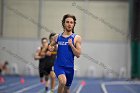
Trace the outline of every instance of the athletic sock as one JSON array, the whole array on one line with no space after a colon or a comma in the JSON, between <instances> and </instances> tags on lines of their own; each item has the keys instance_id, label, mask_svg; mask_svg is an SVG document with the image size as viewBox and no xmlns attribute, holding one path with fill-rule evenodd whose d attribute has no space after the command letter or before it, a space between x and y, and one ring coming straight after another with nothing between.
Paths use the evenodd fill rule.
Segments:
<instances>
[{"instance_id":1,"label":"athletic sock","mask_svg":"<svg viewBox=\"0 0 140 93\"><path fill-rule=\"evenodd\" d=\"M48 87L45 87L45 90L48 91Z\"/></svg>"},{"instance_id":2,"label":"athletic sock","mask_svg":"<svg viewBox=\"0 0 140 93\"><path fill-rule=\"evenodd\" d=\"M54 93L54 90L51 89L50 93Z\"/></svg>"}]
</instances>

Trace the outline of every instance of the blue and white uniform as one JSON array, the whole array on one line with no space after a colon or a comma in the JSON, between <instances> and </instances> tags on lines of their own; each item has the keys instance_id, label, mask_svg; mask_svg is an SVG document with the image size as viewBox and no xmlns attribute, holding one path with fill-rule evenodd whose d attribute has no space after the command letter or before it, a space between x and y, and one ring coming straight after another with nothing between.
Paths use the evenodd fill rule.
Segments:
<instances>
[{"instance_id":1,"label":"blue and white uniform","mask_svg":"<svg viewBox=\"0 0 140 93\"><path fill-rule=\"evenodd\" d=\"M68 37L64 37L63 38L62 33L58 35L57 42L58 45L57 56L54 66L54 70L57 77L61 74L65 74L65 75L67 79L66 87L67 86L71 86L72 80L73 80L74 72L74 55L72 50L69 44L68 45L68 40L71 39L72 39L73 46L74 44L74 39L76 35L76 34L73 33L73 34Z\"/></svg>"}]
</instances>

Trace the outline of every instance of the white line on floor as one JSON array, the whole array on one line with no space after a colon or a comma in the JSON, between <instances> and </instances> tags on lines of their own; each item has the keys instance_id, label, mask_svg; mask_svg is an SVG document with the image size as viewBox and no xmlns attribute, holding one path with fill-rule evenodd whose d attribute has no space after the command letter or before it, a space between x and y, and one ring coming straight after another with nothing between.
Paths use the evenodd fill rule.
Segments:
<instances>
[{"instance_id":1,"label":"white line on floor","mask_svg":"<svg viewBox=\"0 0 140 93\"><path fill-rule=\"evenodd\" d=\"M41 83L37 83L37 84L30 86L24 88L15 92L16 93L23 93L23 92L31 89L41 85Z\"/></svg>"}]
</instances>

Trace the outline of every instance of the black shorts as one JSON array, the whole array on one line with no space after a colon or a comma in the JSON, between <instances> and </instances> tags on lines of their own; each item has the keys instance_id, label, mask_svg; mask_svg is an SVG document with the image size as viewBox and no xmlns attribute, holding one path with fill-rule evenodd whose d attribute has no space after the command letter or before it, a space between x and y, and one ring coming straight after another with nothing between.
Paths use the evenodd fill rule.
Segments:
<instances>
[{"instance_id":1,"label":"black shorts","mask_svg":"<svg viewBox=\"0 0 140 93\"><path fill-rule=\"evenodd\" d=\"M39 66L39 75L41 78L45 75L49 75L52 70L52 66L50 67L48 67L40 63Z\"/></svg>"}]
</instances>

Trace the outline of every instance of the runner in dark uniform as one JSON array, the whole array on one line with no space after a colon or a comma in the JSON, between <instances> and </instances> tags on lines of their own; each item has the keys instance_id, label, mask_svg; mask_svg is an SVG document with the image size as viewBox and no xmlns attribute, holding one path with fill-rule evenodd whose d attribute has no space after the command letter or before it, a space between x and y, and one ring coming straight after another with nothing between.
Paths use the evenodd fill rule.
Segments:
<instances>
[{"instance_id":1,"label":"runner in dark uniform","mask_svg":"<svg viewBox=\"0 0 140 93\"><path fill-rule=\"evenodd\" d=\"M8 72L8 68L7 67L9 63L7 62L9 61L5 61L4 64L0 64L0 75L1 75L3 71Z\"/></svg>"},{"instance_id":2,"label":"runner in dark uniform","mask_svg":"<svg viewBox=\"0 0 140 93\"><path fill-rule=\"evenodd\" d=\"M45 88L47 92L48 90L48 85L49 87L48 83L49 75L51 79L51 93L55 92L54 91L55 83L55 74L53 70L54 63L56 56L56 49L55 47L51 47L48 43L46 38L42 38L42 46L38 48L37 53L36 51L35 59L38 60L39 60L39 69L40 81L43 82L43 78L45 75L46 86ZM44 45L44 44L48 44L48 48L45 52L45 53L43 52L42 54L42 49ZM50 43L51 41L51 40L55 34L56 33L51 33L49 37Z\"/></svg>"}]
</instances>

